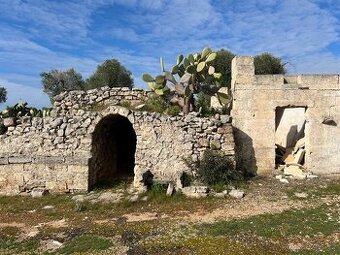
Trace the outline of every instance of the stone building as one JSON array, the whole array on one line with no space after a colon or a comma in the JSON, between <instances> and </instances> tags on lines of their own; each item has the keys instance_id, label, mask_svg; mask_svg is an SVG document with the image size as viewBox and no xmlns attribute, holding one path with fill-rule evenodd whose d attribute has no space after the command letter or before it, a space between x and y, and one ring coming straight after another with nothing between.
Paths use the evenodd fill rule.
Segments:
<instances>
[{"instance_id":1,"label":"stone building","mask_svg":"<svg viewBox=\"0 0 340 255\"><path fill-rule=\"evenodd\" d=\"M144 102L150 95L150 91L135 89L106 87L94 90L65 92L56 97L52 116L43 118L23 117L14 121L0 138L0 192L18 192L40 187L53 191L88 191L103 182L126 178L132 178L135 187L142 186L151 175L154 180L172 182L179 190L182 186L181 179L183 172L189 171L184 159L189 158L195 161L208 149L219 150L238 162L238 166L251 173L261 175L271 175L278 162L277 156L278 150L293 152L305 169L319 175L332 175L340 173L340 130L338 126L340 115L340 88L339 75L255 75L253 57L235 57L232 62L232 120L226 115L218 115L208 118L199 117L195 114L172 116L137 110L131 110L130 106L135 106ZM303 150L293 150L303 140Z\"/></svg>"},{"instance_id":2,"label":"stone building","mask_svg":"<svg viewBox=\"0 0 340 255\"><path fill-rule=\"evenodd\" d=\"M153 176L154 180L173 182L177 188L181 188L181 182L180 178L183 172L190 171L184 161L188 157L194 160L198 159L206 149L220 150L234 160L234 143L232 129L229 116L223 115L210 118L200 118L194 113L188 115L171 116L155 113L128 109L121 105L134 105L139 104L148 98L150 92L137 89L130 90L126 88L105 88L86 91L74 91L62 93L55 98L53 117L37 118L25 117L17 120L0 138L0 192L12 192L30 190L36 187L40 187L53 191L86 191L103 182L108 182L123 178L130 178L134 180L135 188L144 184L146 176Z\"/></svg>"},{"instance_id":3,"label":"stone building","mask_svg":"<svg viewBox=\"0 0 340 255\"><path fill-rule=\"evenodd\" d=\"M245 169L255 174L264 175L269 175L275 167L276 147L290 147L297 143L298 138L303 138L305 154L303 163L306 170L318 175L331 175L340 174L340 129L337 125L340 120L340 88L339 75L255 75L254 61L253 57L235 57L232 62L232 86L233 102L231 114L236 144L236 153L239 161Z\"/></svg>"}]
</instances>

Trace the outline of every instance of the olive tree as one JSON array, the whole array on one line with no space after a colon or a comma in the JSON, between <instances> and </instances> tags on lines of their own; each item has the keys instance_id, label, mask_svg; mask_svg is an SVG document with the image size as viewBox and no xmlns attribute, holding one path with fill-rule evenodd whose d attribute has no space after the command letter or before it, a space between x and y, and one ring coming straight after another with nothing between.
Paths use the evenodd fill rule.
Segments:
<instances>
[{"instance_id":1,"label":"olive tree","mask_svg":"<svg viewBox=\"0 0 340 255\"><path fill-rule=\"evenodd\" d=\"M81 74L77 72L72 68L64 71L55 69L48 72L42 72L40 75L42 79L43 90L49 97L52 103L54 98L54 97L64 91L79 90L84 90L84 82Z\"/></svg>"},{"instance_id":2,"label":"olive tree","mask_svg":"<svg viewBox=\"0 0 340 255\"><path fill-rule=\"evenodd\" d=\"M98 65L96 70L87 80L85 86L86 89L90 89L97 88L105 86L111 87L127 87L132 88L134 84L130 71L125 68L118 60L114 59L107 59L102 64Z\"/></svg>"}]
</instances>

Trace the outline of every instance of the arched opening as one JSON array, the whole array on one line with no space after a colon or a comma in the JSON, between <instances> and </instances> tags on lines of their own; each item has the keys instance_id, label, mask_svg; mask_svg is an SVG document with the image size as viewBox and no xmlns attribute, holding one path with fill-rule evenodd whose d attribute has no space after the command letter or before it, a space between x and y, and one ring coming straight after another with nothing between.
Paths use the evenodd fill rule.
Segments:
<instances>
[{"instance_id":1,"label":"arched opening","mask_svg":"<svg viewBox=\"0 0 340 255\"><path fill-rule=\"evenodd\" d=\"M92 157L90 161L90 174L89 187L99 186L111 184L118 180L125 180L132 179L134 175L135 156L136 146L136 134L131 123L127 118L120 115L108 115L101 120L96 126L92 136Z\"/></svg>"}]
</instances>

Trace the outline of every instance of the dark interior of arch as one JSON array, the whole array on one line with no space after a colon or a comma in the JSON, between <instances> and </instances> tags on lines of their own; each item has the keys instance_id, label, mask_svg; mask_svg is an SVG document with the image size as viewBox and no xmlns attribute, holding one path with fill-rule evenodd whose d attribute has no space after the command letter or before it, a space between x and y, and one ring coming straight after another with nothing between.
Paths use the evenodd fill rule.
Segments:
<instances>
[{"instance_id":1,"label":"dark interior of arch","mask_svg":"<svg viewBox=\"0 0 340 255\"><path fill-rule=\"evenodd\" d=\"M131 179L134 175L135 156L136 146L136 134L130 121L125 117L118 115L108 115L101 120L97 125L92 136L92 157L90 163L90 183L90 187L113 183L118 180L122 180Z\"/></svg>"}]
</instances>

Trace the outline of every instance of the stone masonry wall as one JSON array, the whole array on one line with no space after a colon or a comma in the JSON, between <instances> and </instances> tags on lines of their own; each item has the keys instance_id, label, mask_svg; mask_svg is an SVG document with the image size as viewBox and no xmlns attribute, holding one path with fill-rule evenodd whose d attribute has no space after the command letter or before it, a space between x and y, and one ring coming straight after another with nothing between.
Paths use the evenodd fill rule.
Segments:
<instances>
[{"instance_id":1,"label":"stone masonry wall","mask_svg":"<svg viewBox=\"0 0 340 255\"><path fill-rule=\"evenodd\" d=\"M220 150L233 159L235 155L232 129L229 116L220 115L210 118L204 118L196 117L194 113L184 116L169 116L156 113L133 111L120 106L108 106L100 111L84 110L74 105L77 101L79 105L88 100L90 92L86 95L80 92L63 93L56 102L57 117L33 118L26 117L17 121L17 125L8 128L7 132L0 136L0 192L16 191L28 189L35 187L43 187L52 191L68 191L89 190L92 174L89 170L89 161L92 156L91 150L92 144L92 135L99 121L106 116L118 114L127 118L132 124L137 137L137 141L135 157L134 180L135 186L142 185L142 174L149 170L153 174L155 179L161 180L172 181L181 189L181 184L179 179L182 173L189 170L183 160L184 157L190 157L194 160L198 159L207 148ZM131 90L132 94L137 93L136 90ZM115 100L115 98L108 98L104 100ZM142 92L138 91L138 94L147 95ZM128 91L122 88L121 92ZM78 101L72 100L78 97Z\"/></svg>"},{"instance_id":2,"label":"stone masonry wall","mask_svg":"<svg viewBox=\"0 0 340 255\"><path fill-rule=\"evenodd\" d=\"M58 115L75 114L77 110L81 109L88 110L96 110L102 108L99 106L112 105L117 105L123 102L128 102L132 105L136 105L145 101L150 93L153 92L136 88L130 89L127 87L116 87L112 88L106 87L101 87L101 88L84 91L74 91L64 92L59 95L55 97L54 107Z\"/></svg>"},{"instance_id":3,"label":"stone masonry wall","mask_svg":"<svg viewBox=\"0 0 340 255\"><path fill-rule=\"evenodd\" d=\"M236 152L240 160L249 171L262 175L271 174L275 166L275 111L277 107L306 107L306 125L305 129L306 145L306 166L308 170L316 174L325 175L340 174L340 128L336 125L340 124L340 88L339 75L255 75L253 57L234 57L232 64L232 81L233 103L232 113L235 139L237 145ZM333 121L332 125L322 124L327 119Z\"/></svg>"}]
</instances>

